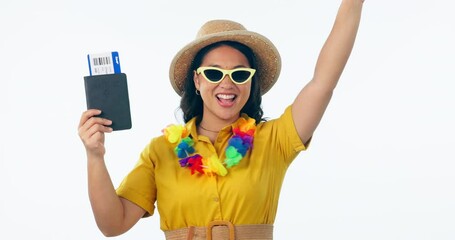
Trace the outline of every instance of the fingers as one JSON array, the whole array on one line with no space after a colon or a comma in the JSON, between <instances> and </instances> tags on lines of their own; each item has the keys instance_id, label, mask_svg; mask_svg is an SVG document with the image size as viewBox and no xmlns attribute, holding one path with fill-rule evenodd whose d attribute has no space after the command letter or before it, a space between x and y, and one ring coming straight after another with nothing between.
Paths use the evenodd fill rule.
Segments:
<instances>
[{"instance_id":1,"label":"fingers","mask_svg":"<svg viewBox=\"0 0 455 240\"><path fill-rule=\"evenodd\" d=\"M101 110L95 109L90 109L84 112L83 112L80 120L78 128L81 128L86 127L87 130L91 125L95 124L110 125L113 123L108 119L107 119L99 117L94 117L96 116L100 114L101 114Z\"/></svg>"},{"instance_id":2,"label":"fingers","mask_svg":"<svg viewBox=\"0 0 455 240\"><path fill-rule=\"evenodd\" d=\"M87 120L96 115L97 115L101 114L101 110L95 109L90 109L84 112L83 112L79 123L78 128L82 127L82 126Z\"/></svg>"},{"instance_id":3,"label":"fingers","mask_svg":"<svg viewBox=\"0 0 455 240\"><path fill-rule=\"evenodd\" d=\"M106 119L94 117L93 117L87 121L88 128L85 128L85 126L82 127L82 131L83 131L85 136L87 137L91 137L96 133L101 132L99 133L112 132L112 128L111 127L107 127L111 124L111 121Z\"/></svg>"},{"instance_id":4,"label":"fingers","mask_svg":"<svg viewBox=\"0 0 455 240\"><path fill-rule=\"evenodd\" d=\"M99 133L112 132L112 128L108 126L112 125L112 121L108 119L97 117L101 112L100 110L93 109L89 109L82 114L78 128L79 134L82 140L85 142L96 133L101 132Z\"/></svg>"}]
</instances>

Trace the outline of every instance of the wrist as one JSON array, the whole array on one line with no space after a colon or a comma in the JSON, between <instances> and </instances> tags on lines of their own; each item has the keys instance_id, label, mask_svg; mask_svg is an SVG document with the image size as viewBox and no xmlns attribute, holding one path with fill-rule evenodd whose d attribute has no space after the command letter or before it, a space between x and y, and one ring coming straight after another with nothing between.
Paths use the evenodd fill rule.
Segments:
<instances>
[{"instance_id":1,"label":"wrist","mask_svg":"<svg viewBox=\"0 0 455 240\"><path fill-rule=\"evenodd\" d=\"M99 153L87 151L86 155L87 157L87 161L90 162L104 162L104 153Z\"/></svg>"}]
</instances>

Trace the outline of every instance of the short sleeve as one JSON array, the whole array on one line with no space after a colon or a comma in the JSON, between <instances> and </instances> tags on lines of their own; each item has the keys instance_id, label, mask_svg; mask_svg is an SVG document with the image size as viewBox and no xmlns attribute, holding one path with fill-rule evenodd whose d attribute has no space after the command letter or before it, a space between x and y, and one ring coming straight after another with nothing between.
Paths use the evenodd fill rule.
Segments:
<instances>
[{"instance_id":1,"label":"short sleeve","mask_svg":"<svg viewBox=\"0 0 455 240\"><path fill-rule=\"evenodd\" d=\"M292 107L291 105L286 108L284 113L277 119L277 123L279 126L278 128L284 130L282 131L278 131L280 132L286 136L290 144L294 150L294 151L298 152L307 150L308 146L309 146L310 140L305 144L303 144L297 131L295 125L292 115Z\"/></svg>"},{"instance_id":2,"label":"short sleeve","mask_svg":"<svg viewBox=\"0 0 455 240\"><path fill-rule=\"evenodd\" d=\"M155 208L154 204L156 200L156 194L155 171L155 166L153 161L151 157L152 155L151 151L152 147L154 141L152 140L141 153L140 157L135 166L122 181L118 188L116 189L117 195L130 201L134 203L145 210L147 213L145 216L153 215Z\"/></svg>"},{"instance_id":3,"label":"short sleeve","mask_svg":"<svg viewBox=\"0 0 455 240\"><path fill-rule=\"evenodd\" d=\"M283 162L285 167L289 166L299 153L307 149L306 145L302 143L295 126L292 116L292 107L288 106L280 117L269 121L263 122L258 126L259 128L255 139L254 148L255 154L261 154L256 157L262 158L266 157Z\"/></svg>"}]
</instances>

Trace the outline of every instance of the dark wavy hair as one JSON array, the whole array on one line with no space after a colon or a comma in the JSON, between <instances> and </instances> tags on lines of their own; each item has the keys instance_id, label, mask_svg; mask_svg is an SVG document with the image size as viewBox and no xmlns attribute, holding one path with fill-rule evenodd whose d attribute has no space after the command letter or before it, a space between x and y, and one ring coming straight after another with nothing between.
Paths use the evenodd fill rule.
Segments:
<instances>
[{"instance_id":1,"label":"dark wavy hair","mask_svg":"<svg viewBox=\"0 0 455 240\"><path fill-rule=\"evenodd\" d=\"M202 61L208 52L218 47L227 45L236 49L246 56L251 68L256 68L256 60L254 54L250 48L240 43L232 41L222 41L211 44L205 47L198 52L191 64L191 71L189 71L184 86L182 97L180 103L180 109L182 110L184 122L186 123L194 117L197 117L197 124L202 120L201 117L203 113L203 101L200 95L196 95L195 91L196 91L195 85L193 81L193 71L197 69L202 63ZM260 84L255 74L252 79L250 95L245 105L241 110L241 113L245 113L250 117L255 119L256 123L263 121L263 112L261 104L262 98L260 91Z\"/></svg>"}]
</instances>

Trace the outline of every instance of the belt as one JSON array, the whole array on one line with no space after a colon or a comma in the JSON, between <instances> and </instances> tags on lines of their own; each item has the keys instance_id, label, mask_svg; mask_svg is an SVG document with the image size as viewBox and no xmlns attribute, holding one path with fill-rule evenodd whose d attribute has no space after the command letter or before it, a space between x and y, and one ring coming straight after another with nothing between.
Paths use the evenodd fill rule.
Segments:
<instances>
[{"instance_id":1,"label":"belt","mask_svg":"<svg viewBox=\"0 0 455 240\"><path fill-rule=\"evenodd\" d=\"M254 240L273 240L273 224L262 224L244 225L240 225L234 226L231 222L227 221L219 221L211 221L207 227L198 227L192 226L175 230L164 231L166 240L241 240L245 239Z\"/></svg>"}]
</instances>

